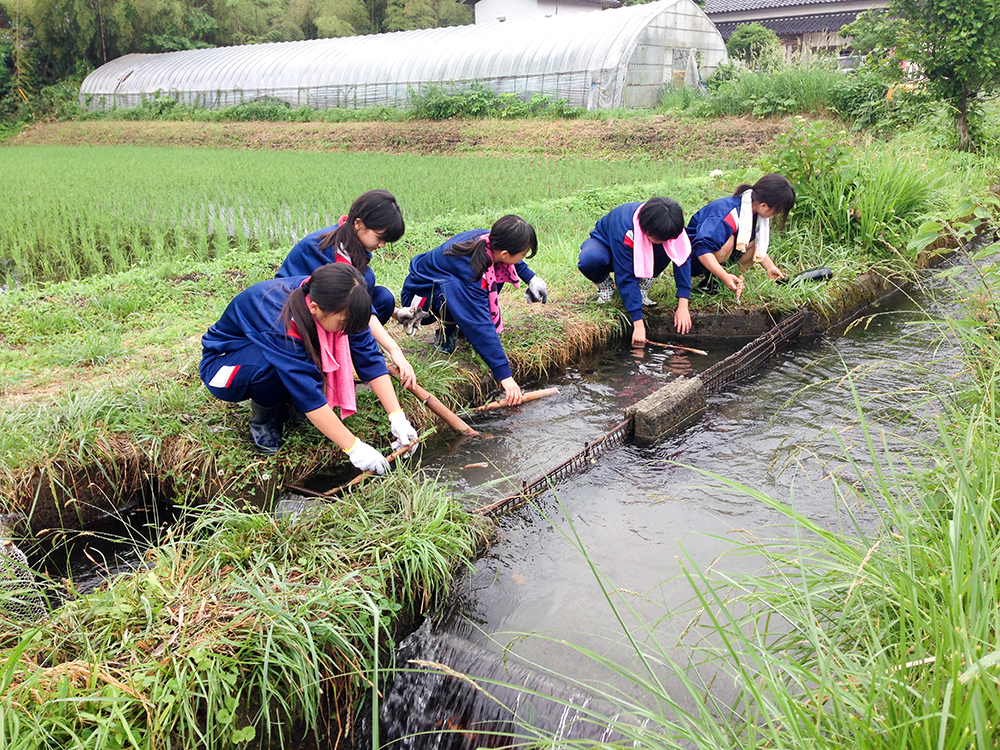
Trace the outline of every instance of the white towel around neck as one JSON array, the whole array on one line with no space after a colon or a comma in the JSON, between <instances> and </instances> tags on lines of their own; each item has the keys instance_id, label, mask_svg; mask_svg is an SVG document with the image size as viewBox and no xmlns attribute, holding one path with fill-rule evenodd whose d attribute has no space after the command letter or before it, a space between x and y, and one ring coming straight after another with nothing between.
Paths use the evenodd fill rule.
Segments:
<instances>
[{"instance_id":1,"label":"white towel around neck","mask_svg":"<svg viewBox=\"0 0 1000 750\"><path fill-rule=\"evenodd\" d=\"M752 189L747 189L741 196L741 203L738 218L738 231L736 241L737 247L748 245L752 230L754 214L752 208ZM759 216L755 243L754 262L761 262L766 255L769 243L769 218Z\"/></svg>"}]
</instances>

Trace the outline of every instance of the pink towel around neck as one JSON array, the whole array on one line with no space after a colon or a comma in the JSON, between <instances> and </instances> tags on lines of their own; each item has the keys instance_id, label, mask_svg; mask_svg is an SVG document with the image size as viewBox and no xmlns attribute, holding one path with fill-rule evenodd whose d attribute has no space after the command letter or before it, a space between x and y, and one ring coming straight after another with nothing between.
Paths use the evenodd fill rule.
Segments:
<instances>
[{"instance_id":1,"label":"pink towel around neck","mask_svg":"<svg viewBox=\"0 0 1000 750\"><path fill-rule=\"evenodd\" d=\"M633 247L634 275L638 278L648 279L653 277L654 269L653 244L648 236L642 230L639 223L639 214L645 202L638 207L633 215ZM664 242L663 247L668 257L675 265L680 266L687 260L691 253L691 246L686 230L682 229L681 233L675 238Z\"/></svg>"},{"instance_id":2,"label":"pink towel around neck","mask_svg":"<svg viewBox=\"0 0 1000 750\"><path fill-rule=\"evenodd\" d=\"M340 415L342 419L356 413L356 399L353 372L353 367L348 336L342 332L327 332L316 320L316 328L320 344L320 350L325 391L328 405L332 408L340 407ZM307 306L311 299L306 295L305 299Z\"/></svg>"},{"instance_id":3,"label":"pink towel around neck","mask_svg":"<svg viewBox=\"0 0 1000 750\"><path fill-rule=\"evenodd\" d=\"M510 283L515 286L519 286L520 280L513 265L504 263L494 263L489 266L483 274L483 285L488 294L491 319L498 334L503 332L502 316L499 305L497 284ZM480 240L485 240L487 251L492 261L493 257L489 234L480 235Z\"/></svg>"}]
</instances>

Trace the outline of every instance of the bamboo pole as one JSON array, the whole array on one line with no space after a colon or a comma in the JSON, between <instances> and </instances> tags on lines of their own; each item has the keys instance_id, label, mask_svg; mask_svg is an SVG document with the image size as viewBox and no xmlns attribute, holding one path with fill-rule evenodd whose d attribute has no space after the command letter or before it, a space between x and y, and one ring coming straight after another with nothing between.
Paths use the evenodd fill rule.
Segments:
<instances>
[{"instance_id":1,"label":"bamboo pole","mask_svg":"<svg viewBox=\"0 0 1000 750\"><path fill-rule=\"evenodd\" d=\"M708 355L707 351L675 344L654 341L647 339L646 343L652 345L676 350L686 352L703 355Z\"/></svg>"},{"instance_id":2,"label":"bamboo pole","mask_svg":"<svg viewBox=\"0 0 1000 750\"><path fill-rule=\"evenodd\" d=\"M535 400L558 393L558 388L550 388L540 390L527 392L523 393L522 402L523 403ZM509 406L505 398L475 408L471 411L476 412L482 412Z\"/></svg>"},{"instance_id":3,"label":"bamboo pole","mask_svg":"<svg viewBox=\"0 0 1000 750\"><path fill-rule=\"evenodd\" d=\"M421 403L442 419L452 428L465 435L476 436L480 434L466 423L455 413L442 404L438 399L417 383L406 388L415 395ZM400 380L400 372L395 365L387 364L388 370L393 377Z\"/></svg>"}]
</instances>

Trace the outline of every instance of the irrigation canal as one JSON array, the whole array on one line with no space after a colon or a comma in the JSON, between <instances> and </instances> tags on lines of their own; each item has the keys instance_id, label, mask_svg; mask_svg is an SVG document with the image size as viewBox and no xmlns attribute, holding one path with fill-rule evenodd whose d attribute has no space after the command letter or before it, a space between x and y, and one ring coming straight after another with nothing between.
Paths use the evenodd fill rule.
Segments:
<instances>
[{"instance_id":1,"label":"irrigation canal","mask_svg":"<svg viewBox=\"0 0 1000 750\"><path fill-rule=\"evenodd\" d=\"M682 564L738 572L759 566L759 557L731 554L733 538L775 537L795 533L785 518L753 498L724 486L712 473L736 481L786 503L826 528L875 523L862 509L841 507L830 476L870 469L851 382L875 437L898 447L904 438L920 438L919 420L902 425L913 410L928 412L923 396L944 391L961 366L952 347L926 322L947 316L955 304L952 284L928 271L920 287L844 331L778 353L760 372L711 397L704 416L646 449L628 445L608 453L533 502L500 519L500 538L460 581L451 607L411 637L401 655L449 664L474 676L530 685L545 693L543 676L525 678L504 669L519 664L642 699L634 682L563 643L584 647L636 671L638 662L603 591L617 588L629 604L618 609L633 633L671 647L691 620L692 590L682 574ZM674 354L650 348L639 358L628 349L605 352L552 379L560 394L473 423L492 440L455 439L424 451L424 464L440 468L441 479L478 506L514 493L522 480L533 481L620 422L624 409L678 374L698 373L731 351L712 351L709 357ZM414 682L428 682L421 676L401 675L383 710L383 741L431 731L404 744L411 747L472 747L477 742L457 733L445 737L432 731L451 720L398 709L405 702L456 717L455 706L471 699L443 696L414 700ZM550 728L568 721L561 707L535 708L531 712ZM849 467L843 445L858 463ZM598 582L587 558L605 579ZM427 689L441 691L441 677Z\"/></svg>"}]
</instances>

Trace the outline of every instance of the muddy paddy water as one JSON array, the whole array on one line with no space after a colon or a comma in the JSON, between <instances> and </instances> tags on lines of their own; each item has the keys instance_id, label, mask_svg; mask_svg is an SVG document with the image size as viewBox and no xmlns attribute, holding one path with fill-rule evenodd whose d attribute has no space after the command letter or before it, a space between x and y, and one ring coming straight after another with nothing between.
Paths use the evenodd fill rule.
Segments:
<instances>
[{"instance_id":1,"label":"muddy paddy water","mask_svg":"<svg viewBox=\"0 0 1000 750\"><path fill-rule=\"evenodd\" d=\"M921 439L916 427L900 426L911 410L926 415L924 395L945 392L947 380L961 369L954 350L938 342L936 331L919 322L948 315L953 295L946 283L927 276L922 290L909 299L899 299L851 329L780 352L758 373L709 398L708 408L699 419L647 449L629 445L607 453L530 504L500 519L500 538L459 582L452 607L437 617L433 628L454 646L456 636L478 652L499 655L508 646L508 657L605 689L641 695L628 680L565 645L562 640L593 651L635 669L634 653L602 591L617 589L634 612L619 606L626 624L640 640L653 638L670 651L691 618L692 589L682 574L682 565L736 572L757 569L761 559L733 553L732 538L776 538L796 534L785 518L758 500L723 486L711 473L736 481L786 503L822 527L852 529L877 523L870 511L840 506L830 477L870 469L848 376L850 372L875 439L900 447L904 436ZM485 505L515 492L522 480L533 481L618 424L625 409L677 375L699 373L730 352L715 345L710 356L674 355L652 348L639 358L626 348L606 352L550 380L560 394L473 422L493 439L455 439L426 448L422 460L471 505ZM840 441L848 446L858 466L847 465ZM598 582L587 557L604 578Z\"/></svg>"}]
</instances>

